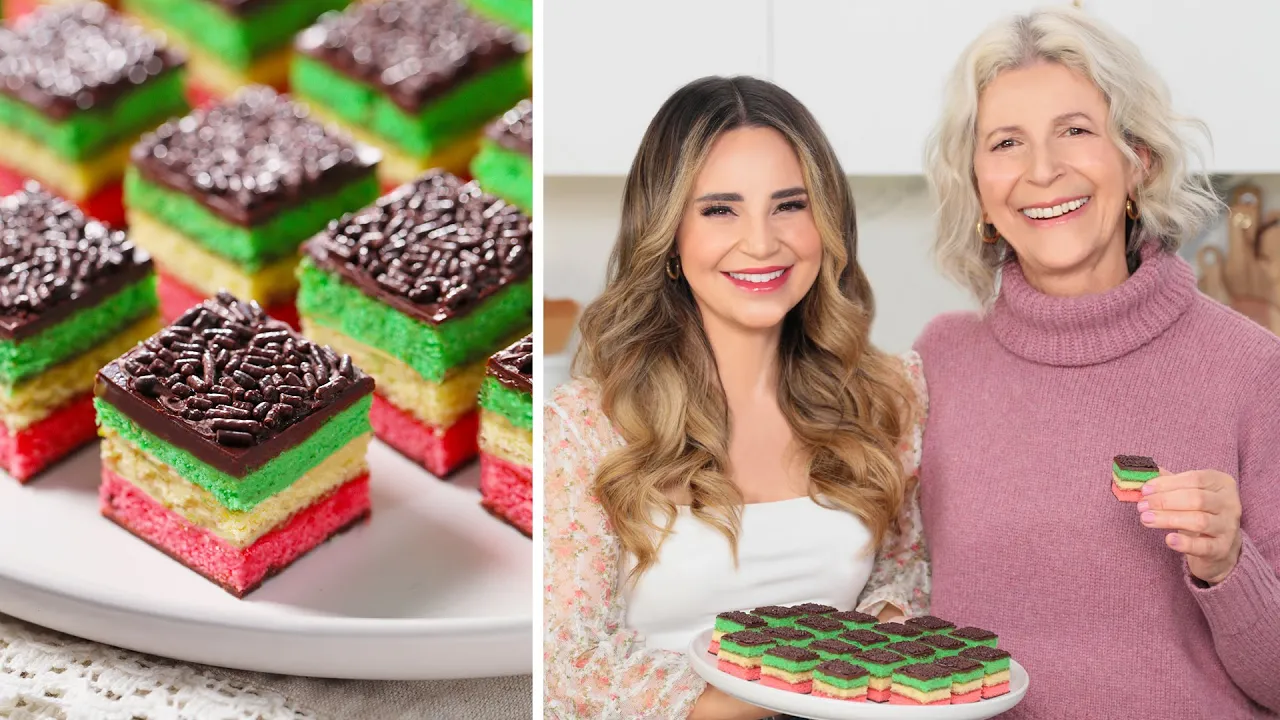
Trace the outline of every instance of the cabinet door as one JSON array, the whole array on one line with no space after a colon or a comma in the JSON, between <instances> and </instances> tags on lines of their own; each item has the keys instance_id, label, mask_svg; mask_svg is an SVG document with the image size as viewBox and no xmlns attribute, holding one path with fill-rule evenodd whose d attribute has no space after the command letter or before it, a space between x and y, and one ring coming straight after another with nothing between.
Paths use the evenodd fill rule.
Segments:
<instances>
[{"instance_id":1,"label":"cabinet door","mask_svg":"<svg viewBox=\"0 0 1280 720\"><path fill-rule=\"evenodd\" d=\"M534 52L542 55L543 70L541 87L545 172L554 175L625 175L648 123L664 101L675 89L706 74L768 76L768 0L652 0L636 3L547 0L542 3L543 39Z\"/></svg>"},{"instance_id":2,"label":"cabinet door","mask_svg":"<svg viewBox=\"0 0 1280 720\"><path fill-rule=\"evenodd\" d=\"M964 48L986 27L1007 14L1024 12L1046 4L1045 0L967 0L963 2L940 2L936 0L789 0L773 3L774 80L797 96L812 111L833 142L845 171L851 175L908 175L922 173L923 147L939 113L944 83ZM1047 4L1071 4L1065 0Z\"/></svg>"},{"instance_id":3,"label":"cabinet door","mask_svg":"<svg viewBox=\"0 0 1280 720\"><path fill-rule=\"evenodd\" d=\"M1246 0L1086 0L1085 8L1135 42L1169 87L1175 111L1206 122L1214 145L1206 158L1208 171L1219 173L1273 173L1280 170L1280 138L1275 125L1280 102L1280 75L1274 68L1280 56L1274 37L1280 24L1280 3Z\"/></svg>"}]
</instances>

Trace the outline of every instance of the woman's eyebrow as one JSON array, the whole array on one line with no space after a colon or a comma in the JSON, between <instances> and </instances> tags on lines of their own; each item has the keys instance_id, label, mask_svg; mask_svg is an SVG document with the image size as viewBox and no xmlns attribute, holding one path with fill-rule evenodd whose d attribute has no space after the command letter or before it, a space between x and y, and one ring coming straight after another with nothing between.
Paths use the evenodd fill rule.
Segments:
<instances>
[{"instance_id":1,"label":"woman's eyebrow","mask_svg":"<svg viewBox=\"0 0 1280 720\"><path fill-rule=\"evenodd\" d=\"M771 199L778 200L806 194L807 190L803 187L799 186L776 191L772 194Z\"/></svg>"},{"instance_id":2,"label":"woman's eyebrow","mask_svg":"<svg viewBox=\"0 0 1280 720\"><path fill-rule=\"evenodd\" d=\"M695 199L699 201L742 202L743 198L741 194L737 193L709 193Z\"/></svg>"}]
</instances>

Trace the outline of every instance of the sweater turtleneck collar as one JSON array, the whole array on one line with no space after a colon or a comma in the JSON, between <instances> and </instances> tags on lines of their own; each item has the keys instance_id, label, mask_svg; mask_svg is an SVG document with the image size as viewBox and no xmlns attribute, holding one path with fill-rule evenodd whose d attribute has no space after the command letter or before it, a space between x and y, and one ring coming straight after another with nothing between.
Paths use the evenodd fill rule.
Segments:
<instances>
[{"instance_id":1,"label":"sweater turtleneck collar","mask_svg":"<svg viewBox=\"0 0 1280 720\"><path fill-rule=\"evenodd\" d=\"M1038 291L1029 284L1016 259L1003 266L999 296L985 319L998 341L1010 352L1037 363L1058 366L1086 366L1106 362L1130 353L1163 333L1189 308L1198 291L1194 272L1188 264L1175 254L1161 250L1157 242L1148 242L1141 249L1141 265L1123 284L1100 294L1072 297L1053 297Z\"/></svg>"}]
</instances>

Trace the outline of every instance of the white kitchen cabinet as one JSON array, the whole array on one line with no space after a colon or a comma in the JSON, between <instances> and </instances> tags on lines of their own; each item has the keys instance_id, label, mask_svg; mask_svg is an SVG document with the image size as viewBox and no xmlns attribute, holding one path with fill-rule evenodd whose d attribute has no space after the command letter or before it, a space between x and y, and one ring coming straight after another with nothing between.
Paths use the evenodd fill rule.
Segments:
<instances>
[{"instance_id":1,"label":"white kitchen cabinet","mask_svg":"<svg viewBox=\"0 0 1280 720\"><path fill-rule=\"evenodd\" d=\"M747 74L765 77L768 72L768 0L650 0L640 3L548 0L542 4L543 37L541 47L543 70L539 91L542 102L544 172L554 175L625 175L649 121L671 93L696 77L718 74Z\"/></svg>"}]
</instances>

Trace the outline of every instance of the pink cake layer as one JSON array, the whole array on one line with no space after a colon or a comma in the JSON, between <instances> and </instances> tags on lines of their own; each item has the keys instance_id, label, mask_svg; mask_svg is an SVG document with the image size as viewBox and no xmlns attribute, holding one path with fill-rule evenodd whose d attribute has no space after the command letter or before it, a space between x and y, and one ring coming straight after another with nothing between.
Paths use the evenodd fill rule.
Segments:
<instances>
[{"instance_id":1,"label":"pink cake layer","mask_svg":"<svg viewBox=\"0 0 1280 720\"><path fill-rule=\"evenodd\" d=\"M867 702L867 695L861 695L854 697L840 697L813 690L812 696L835 700L838 700L850 702Z\"/></svg>"},{"instance_id":2,"label":"pink cake layer","mask_svg":"<svg viewBox=\"0 0 1280 720\"><path fill-rule=\"evenodd\" d=\"M965 704L979 701L981 698L981 690L979 689L960 695L952 695L951 700L951 704Z\"/></svg>"},{"instance_id":3,"label":"pink cake layer","mask_svg":"<svg viewBox=\"0 0 1280 720\"><path fill-rule=\"evenodd\" d=\"M0 469L8 473L20 483L26 483L41 471L96 438L95 411L92 402L92 391L71 400L43 419L13 434L0 422Z\"/></svg>"},{"instance_id":4,"label":"pink cake layer","mask_svg":"<svg viewBox=\"0 0 1280 720\"><path fill-rule=\"evenodd\" d=\"M759 667L747 668L720 659L717 664L717 668L721 671L739 678L752 681L760 680L761 676Z\"/></svg>"},{"instance_id":5,"label":"pink cake layer","mask_svg":"<svg viewBox=\"0 0 1280 720\"><path fill-rule=\"evenodd\" d=\"M481 469L480 489L482 494L482 504L486 510L517 528L527 536L532 536L532 485L531 468L514 464L502 458L482 452L480 457Z\"/></svg>"},{"instance_id":6,"label":"pink cake layer","mask_svg":"<svg viewBox=\"0 0 1280 720\"><path fill-rule=\"evenodd\" d=\"M812 687L812 681L808 680L802 683L793 684L772 676L762 675L760 681L761 685L781 690L803 694L810 694Z\"/></svg>"},{"instance_id":7,"label":"pink cake layer","mask_svg":"<svg viewBox=\"0 0 1280 720\"><path fill-rule=\"evenodd\" d=\"M281 571L297 559L329 538L367 518L370 512L368 473L345 483L266 534L247 548L236 548L207 530L193 525L155 500L123 478L104 467L100 489L100 508L103 515L238 597L243 597L256 588L268 577Z\"/></svg>"},{"instance_id":8,"label":"pink cake layer","mask_svg":"<svg viewBox=\"0 0 1280 720\"><path fill-rule=\"evenodd\" d=\"M460 418L448 428L426 425L375 392L369 420L377 437L439 478L445 477L476 456L478 452L479 412L473 410Z\"/></svg>"},{"instance_id":9,"label":"pink cake layer","mask_svg":"<svg viewBox=\"0 0 1280 720\"><path fill-rule=\"evenodd\" d=\"M981 694L984 699L988 699L1009 693L1009 682L1005 682L997 685L982 688Z\"/></svg>"},{"instance_id":10,"label":"pink cake layer","mask_svg":"<svg viewBox=\"0 0 1280 720\"><path fill-rule=\"evenodd\" d=\"M1113 482L1111 487L1113 493L1117 499L1123 502L1139 502L1144 498L1140 490L1127 490L1121 488Z\"/></svg>"},{"instance_id":11,"label":"pink cake layer","mask_svg":"<svg viewBox=\"0 0 1280 720\"><path fill-rule=\"evenodd\" d=\"M719 646L719 642L713 640L710 644L707 651L710 654L714 655L718 655Z\"/></svg>"},{"instance_id":12,"label":"pink cake layer","mask_svg":"<svg viewBox=\"0 0 1280 720\"><path fill-rule=\"evenodd\" d=\"M888 702L892 691L888 689L877 690L868 688L867 699L872 702L883 703Z\"/></svg>"},{"instance_id":13,"label":"pink cake layer","mask_svg":"<svg viewBox=\"0 0 1280 720\"><path fill-rule=\"evenodd\" d=\"M930 703L921 703L913 699L890 692L888 703L894 705L923 706L951 705L950 698Z\"/></svg>"}]
</instances>

